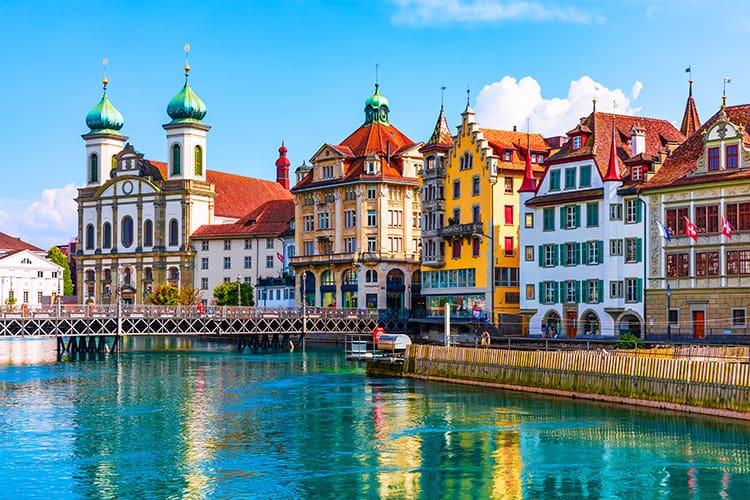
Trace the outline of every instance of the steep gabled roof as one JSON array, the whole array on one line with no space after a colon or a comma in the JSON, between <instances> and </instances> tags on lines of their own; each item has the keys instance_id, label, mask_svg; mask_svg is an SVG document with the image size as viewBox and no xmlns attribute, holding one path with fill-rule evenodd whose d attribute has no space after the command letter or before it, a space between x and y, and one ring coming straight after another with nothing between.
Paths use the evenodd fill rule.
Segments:
<instances>
[{"instance_id":1,"label":"steep gabled roof","mask_svg":"<svg viewBox=\"0 0 750 500\"><path fill-rule=\"evenodd\" d=\"M546 155L549 152L550 148L541 135L534 133L530 134L523 132L480 128L481 133L488 143L496 156L500 157L499 167L502 169L508 169L521 171L525 171L526 166L525 159L524 151L528 142L531 153L542 153ZM518 152L518 154L513 154L511 162L504 162L504 150L512 150ZM544 166L540 164L534 164L533 169L536 173L540 173L544 171Z\"/></svg>"},{"instance_id":2,"label":"steep gabled roof","mask_svg":"<svg viewBox=\"0 0 750 500\"><path fill-rule=\"evenodd\" d=\"M28 250L36 252L43 252L44 250L29 243L23 241L19 238L11 236L5 233L0 232L0 253L14 252L22 250Z\"/></svg>"},{"instance_id":3,"label":"steep gabled roof","mask_svg":"<svg viewBox=\"0 0 750 500\"><path fill-rule=\"evenodd\" d=\"M211 170L206 170L206 181L215 185L216 196L214 202L214 215L221 217L228 217L239 218L256 208L267 201L281 199L293 200L293 195L277 182ZM167 164L163 162L150 161L151 164L158 168L163 178L167 180Z\"/></svg>"},{"instance_id":4,"label":"steep gabled roof","mask_svg":"<svg viewBox=\"0 0 750 500\"><path fill-rule=\"evenodd\" d=\"M697 108L692 93L692 87L693 81L689 79L689 95L686 104L686 106L680 130L683 135L689 136L700 128L700 120L698 115Z\"/></svg>"},{"instance_id":5,"label":"steep gabled roof","mask_svg":"<svg viewBox=\"0 0 750 500\"><path fill-rule=\"evenodd\" d=\"M267 201L247 214L238 221L231 224L222 224L202 225L192 234L192 238L212 238L245 236L268 237L279 237L290 229L290 221L294 219L294 203L293 199Z\"/></svg>"},{"instance_id":6,"label":"steep gabled roof","mask_svg":"<svg viewBox=\"0 0 750 500\"><path fill-rule=\"evenodd\" d=\"M384 157L388 151L388 143L390 143L390 153L392 154L405 146L413 145L415 143L394 126L376 122L366 125L362 125L339 144L337 148L343 147L342 152L347 148L352 152L346 156L363 157L371 153L377 154Z\"/></svg>"},{"instance_id":7,"label":"steep gabled roof","mask_svg":"<svg viewBox=\"0 0 750 500\"><path fill-rule=\"evenodd\" d=\"M698 158L704 154L704 146L703 135L716 122L722 118L722 110L719 110L677 148L672 153L665 161L660 170L646 183L641 187L641 191L666 187L696 184L719 181L750 179L750 169L734 169L715 171L701 175L691 175L696 168ZM748 136L747 129L750 125L750 104L727 107L723 109L727 120L736 125L743 126L743 144L750 145L750 136Z\"/></svg>"},{"instance_id":8,"label":"steep gabled roof","mask_svg":"<svg viewBox=\"0 0 750 500\"><path fill-rule=\"evenodd\" d=\"M423 149L427 149L431 146L436 146L442 148L448 148L453 144L453 140L444 111L444 108L441 106L440 112L431 136Z\"/></svg>"}]
</instances>

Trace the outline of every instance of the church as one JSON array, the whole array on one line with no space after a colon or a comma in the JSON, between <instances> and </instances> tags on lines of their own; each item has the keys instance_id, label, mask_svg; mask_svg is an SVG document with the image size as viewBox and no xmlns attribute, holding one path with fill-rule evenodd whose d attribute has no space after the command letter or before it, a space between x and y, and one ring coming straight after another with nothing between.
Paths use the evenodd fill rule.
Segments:
<instances>
[{"instance_id":1,"label":"church","mask_svg":"<svg viewBox=\"0 0 750 500\"><path fill-rule=\"evenodd\" d=\"M103 78L103 96L85 118L89 132L83 135L86 152L86 185L78 190L79 247L75 257L77 267L78 301L92 303L114 303L119 292L123 303L142 304L154 287L165 283L181 288L196 288L194 271L196 251L191 242L191 236L201 226L217 224L233 224L268 201L293 198L281 183L207 169L207 136L211 127L203 122L207 112L206 106L189 85L190 66L185 63L185 84L167 105L168 123L164 124L167 153L167 163L148 159L121 133L124 123L123 117L110 101L107 94L108 80Z\"/></svg>"}]
</instances>

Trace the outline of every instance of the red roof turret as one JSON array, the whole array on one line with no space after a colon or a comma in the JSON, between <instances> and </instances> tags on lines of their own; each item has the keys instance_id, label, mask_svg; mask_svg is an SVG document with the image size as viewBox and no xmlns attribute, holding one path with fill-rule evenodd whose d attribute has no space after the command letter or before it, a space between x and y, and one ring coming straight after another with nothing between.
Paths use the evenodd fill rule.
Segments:
<instances>
[{"instance_id":1,"label":"red roof turret","mask_svg":"<svg viewBox=\"0 0 750 500\"><path fill-rule=\"evenodd\" d=\"M288 150L285 146L283 140L281 147L278 149L279 153L279 157L275 163L277 171L277 178L276 180L284 189L289 190L290 188L289 177L289 172L290 162L286 156Z\"/></svg>"}]
</instances>

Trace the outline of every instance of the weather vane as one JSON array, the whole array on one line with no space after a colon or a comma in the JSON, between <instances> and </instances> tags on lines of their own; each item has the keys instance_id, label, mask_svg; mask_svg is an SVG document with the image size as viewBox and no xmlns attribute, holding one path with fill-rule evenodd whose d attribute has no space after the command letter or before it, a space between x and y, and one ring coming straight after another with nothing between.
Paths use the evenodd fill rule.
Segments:
<instances>
[{"instance_id":1,"label":"weather vane","mask_svg":"<svg viewBox=\"0 0 750 500\"><path fill-rule=\"evenodd\" d=\"M105 56L102 61L103 67L103 77L102 81L103 87L104 92L106 93L106 90L108 82L107 73L108 60Z\"/></svg>"},{"instance_id":2,"label":"weather vane","mask_svg":"<svg viewBox=\"0 0 750 500\"><path fill-rule=\"evenodd\" d=\"M191 48L189 43L184 44L185 60L185 67L184 67L186 79L187 79L190 70L189 61L189 52Z\"/></svg>"}]
</instances>

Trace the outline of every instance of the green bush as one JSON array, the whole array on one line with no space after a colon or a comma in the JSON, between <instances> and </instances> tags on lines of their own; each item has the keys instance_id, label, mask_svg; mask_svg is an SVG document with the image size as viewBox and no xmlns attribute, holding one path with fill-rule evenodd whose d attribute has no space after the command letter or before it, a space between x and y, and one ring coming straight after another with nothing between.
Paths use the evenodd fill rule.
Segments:
<instances>
[{"instance_id":1,"label":"green bush","mask_svg":"<svg viewBox=\"0 0 750 500\"><path fill-rule=\"evenodd\" d=\"M639 349L643 347L643 344L639 337L628 333L629 334L624 334L619 337L619 340L616 345L616 349Z\"/></svg>"}]
</instances>

